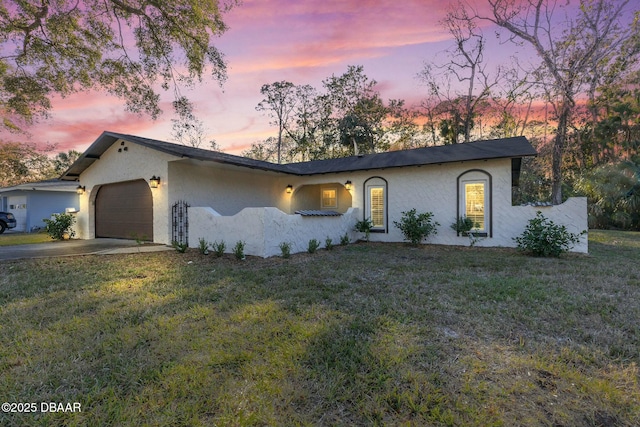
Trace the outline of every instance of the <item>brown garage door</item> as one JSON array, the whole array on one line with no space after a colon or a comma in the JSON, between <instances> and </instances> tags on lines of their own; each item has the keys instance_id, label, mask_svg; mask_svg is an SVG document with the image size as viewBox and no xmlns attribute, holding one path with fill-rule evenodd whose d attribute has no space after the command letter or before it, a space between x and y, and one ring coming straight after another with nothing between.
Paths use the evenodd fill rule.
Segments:
<instances>
[{"instance_id":1,"label":"brown garage door","mask_svg":"<svg viewBox=\"0 0 640 427\"><path fill-rule=\"evenodd\" d=\"M95 203L95 225L96 237L122 238L127 239L140 238L144 240L153 240L153 204L151 190L145 180L130 181L104 185L99 188Z\"/></svg>"}]
</instances>

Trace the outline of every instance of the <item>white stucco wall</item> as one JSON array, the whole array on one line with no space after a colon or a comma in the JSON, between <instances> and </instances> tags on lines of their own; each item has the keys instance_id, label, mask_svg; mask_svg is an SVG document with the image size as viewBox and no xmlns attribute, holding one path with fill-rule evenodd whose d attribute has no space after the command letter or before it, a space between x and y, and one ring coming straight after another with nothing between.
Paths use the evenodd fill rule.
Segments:
<instances>
[{"instance_id":1,"label":"white stucco wall","mask_svg":"<svg viewBox=\"0 0 640 427\"><path fill-rule=\"evenodd\" d=\"M342 236L348 234L352 242L355 238L354 225L358 216L358 210L351 208L343 216L327 217L304 217L300 215L289 215L276 208L271 207L261 208L246 208L232 216L223 216L209 207L190 207L189 212L189 243L191 247L198 247L199 239L203 238L210 243L225 241L226 252L230 253L239 240L245 241L245 254L266 257L273 256L281 254L280 244L284 242L291 244L291 253L295 253L307 251L309 241L316 238L324 248L326 238L330 237L335 245L339 244Z\"/></svg>"},{"instance_id":2,"label":"white stucco wall","mask_svg":"<svg viewBox=\"0 0 640 427\"><path fill-rule=\"evenodd\" d=\"M387 181L387 196L388 216L387 231L383 233L371 233L370 241L399 242L404 241L404 235L394 226L393 221L400 221L403 212L414 208L419 212L434 212L434 221L440 224L437 234L427 239L428 243L451 245L469 245L469 237L459 236L450 228L458 213L457 189L459 176L468 171L479 170L486 172L491 176L491 191L492 237L483 238L475 245L491 247L515 247L514 237L518 236L523 232L528 220L534 217L538 210L557 224L564 225L572 232L579 233L588 229L586 198L573 198L561 205L550 207L512 206L512 194L511 159L496 159L495 160L460 162L459 163L365 171L305 177L296 177L290 180L295 189L292 198L296 196L295 190L304 185L352 181L353 188L350 192L352 197L352 206L359 209L358 220L364 219L365 199L364 185L368 178L380 177ZM586 234L571 251L587 253L588 248ZM484 173L472 172L463 178L487 177Z\"/></svg>"},{"instance_id":3,"label":"white stucco wall","mask_svg":"<svg viewBox=\"0 0 640 427\"><path fill-rule=\"evenodd\" d=\"M168 189L171 185L168 173L168 162L178 158L137 144L125 142L123 146L119 140L101 155L102 156L80 175L80 185L87 187L85 193L79 197L80 201L80 209L77 216L76 237L82 239L95 238L95 197L100 185L141 179L149 180L153 175L161 177L160 187L151 190L153 201L153 223L154 241L158 243L170 243L170 211L168 195Z\"/></svg>"},{"instance_id":4,"label":"white stucco wall","mask_svg":"<svg viewBox=\"0 0 640 427\"><path fill-rule=\"evenodd\" d=\"M250 207L276 207L283 210L288 210L290 195L286 194L287 175L253 169L234 167L218 163L197 161L186 159L169 163L169 174L171 185L169 192L170 203L180 200L186 200L190 206L204 206L212 208L221 215L235 215L245 208Z\"/></svg>"},{"instance_id":5,"label":"white stucco wall","mask_svg":"<svg viewBox=\"0 0 640 427\"><path fill-rule=\"evenodd\" d=\"M509 240L513 236L519 236L524 230L528 223L528 220L534 218L539 211L548 219L559 225L564 225L568 231L575 234L579 234L588 230L587 197L575 197L567 199L562 205L550 206L514 206L509 210L505 212L504 219L504 225L497 229L500 233L499 239L504 240ZM579 243L575 245L570 251L580 253L588 253L588 234L581 235ZM513 242L511 246L516 246Z\"/></svg>"},{"instance_id":6,"label":"white stucco wall","mask_svg":"<svg viewBox=\"0 0 640 427\"><path fill-rule=\"evenodd\" d=\"M469 170L479 170L491 176L491 237L482 239L477 246L516 246L512 238L521 234L527 222L538 210L558 224L566 225L570 231L578 233L587 229L586 199L571 199L562 205L553 207L511 207L511 159L503 159L329 174L310 176L297 176L180 158L127 142L123 147L118 140L80 178L80 184L86 186L86 193L80 197L80 211L78 215L77 236L81 238L95 237L93 204L98 187L103 184L149 178L154 175L162 177L160 187L152 190L154 209L154 242L171 243L170 206L179 199L189 202L189 244L196 248L201 237L209 241L224 240L230 251L237 240L247 241L246 253L264 256L279 255L279 244L284 241L291 243L293 252L305 251L310 239L315 238L323 243L327 236L337 242L346 231L354 237L353 223L365 217L365 182L372 177L382 177L387 183L387 230L383 233L371 233L371 241L403 242L403 235L392 223L401 219L402 212L415 208L419 212L434 211L434 220L440 223L437 234L429 239L429 243L453 245L468 245L468 237L458 236L450 227L458 213L458 177ZM349 191L352 209L341 217L308 218L293 214L292 209L304 209L295 199L297 190L304 196L303 186L321 184L342 185L351 180L353 188ZM587 241L585 237L573 251L587 252ZM293 195L286 193L287 184L294 187ZM117 151L126 146L128 151Z\"/></svg>"}]
</instances>

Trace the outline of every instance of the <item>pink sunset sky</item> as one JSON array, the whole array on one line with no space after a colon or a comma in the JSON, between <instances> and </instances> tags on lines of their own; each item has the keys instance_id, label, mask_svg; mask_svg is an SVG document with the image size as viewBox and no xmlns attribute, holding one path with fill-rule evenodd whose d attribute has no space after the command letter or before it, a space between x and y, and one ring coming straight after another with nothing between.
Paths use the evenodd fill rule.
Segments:
<instances>
[{"instance_id":1,"label":"pink sunset sky","mask_svg":"<svg viewBox=\"0 0 640 427\"><path fill-rule=\"evenodd\" d=\"M264 84L283 80L320 87L323 79L346 72L348 65L363 65L365 74L378 82L378 89L383 99L397 98L406 100L407 106L416 106L426 95L426 89L416 77L426 61L444 62L447 50L451 45L450 35L439 25L449 2L433 0L325 0L321 1L269 0L245 0L225 15L225 21L231 29L213 43L225 54L228 65L228 79L221 88L213 79L206 79L192 90L182 90L195 104L197 116L205 123L208 139L214 139L225 153L238 154L252 143L276 134L269 124L269 118L254 109L261 99L260 88ZM105 130L170 141L173 96L170 90L162 95L164 113L157 120L125 112L123 101L103 93L79 93L65 99L54 98L52 116L30 128L31 137L16 138L40 144L57 144L56 151L76 150L83 151ZM492 28L486 28L485 33L494 45L487 48L493 62L509 60L509 46L499 46L491 34Z\"/></svg>"}]
</instances>

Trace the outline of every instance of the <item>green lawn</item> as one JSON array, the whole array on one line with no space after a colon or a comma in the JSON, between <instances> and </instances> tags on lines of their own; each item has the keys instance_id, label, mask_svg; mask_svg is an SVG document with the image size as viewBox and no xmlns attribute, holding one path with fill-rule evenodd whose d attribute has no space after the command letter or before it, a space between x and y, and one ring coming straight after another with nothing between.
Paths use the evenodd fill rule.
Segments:
<instances>
[{"instance_id":1,"label":"green lawn","mask_svg":"<svg viewBox=\"0 0 640 427\"><path fill-rule=\"evenodd\" d=\"M0 264L0 401L45 403L81 403L81 413L0 414L1 426L275 426L279 425L552 426L640 426L640 233L590 232L590 255L566 255L558 259L530 258L509 249L427 246L412 248L399 244L357 244L289 258L235 260L230 254L220 259L190 251L16 261Z\"/></svg>"},{"instance_id":2,"label":"green lawn","mask_svg":"<svg viewBox=\"0 0 640 427\"><path fill-rule=\"evenodd\" d=\"M51 237L45 233L16 233L6 232L0 235L0 246L7 246L27 244L50 242L52 241Z\"/></svg>"}]
</instances>

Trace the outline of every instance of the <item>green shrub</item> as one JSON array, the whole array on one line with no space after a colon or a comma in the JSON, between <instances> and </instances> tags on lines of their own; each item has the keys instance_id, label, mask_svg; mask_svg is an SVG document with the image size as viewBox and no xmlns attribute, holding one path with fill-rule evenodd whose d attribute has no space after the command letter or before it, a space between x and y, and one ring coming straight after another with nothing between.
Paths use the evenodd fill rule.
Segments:
<instances>
[{"instance_id":1,"label":"green shrub","mask_svg":"<svg viewBox=\"0 0 640 427\"><path fill-rule=\"evenodd\" d=\"M308 244L308 252L311 253L315 253L318 248L320 247L320 242L316 239L311 239Z\"/></svg>"},{"instance_id":2,"label":"green shrub","mask_svg":"<svg viewBox=\"0 0 640 427\"><path fill-rule=\"evenodd\" d=\"M401 221L394 221L394 225L401 230L406 240L410 242L413 245L417 245L433 234L437 234L437 228L440 224L432 220L433 213L429 212L417 214L416 209L412 209L402 213Z\"/></svg>"},{"instance_id":3,"label":"green shrub","mask_svg":"<svg viewBox=\"0 0 640 427\"><path fill-rule=\"evenodd\" d=\"M199 241L199 246L198 248L202 255L207 255L209 254L209 244L204 238L200 238Z\"/></svg>"},{"instance_id":4,"label":"green shrub","mask_svg":"<svg viewBox=\"0 0 640 427\"><path fill-rule=\"evenodd\" d=\"M291 252L291 244L287 242L281 242L279 246L281 251L282 257L285 258L290 258Z\"/></svg>"},{"instance_id":5,"label":"green shrub","mask_svg":"<svg viewBox=\"0 0 640 427\"><path fill-rule=\"evenodd\" d=\"M234 256L239 260L244 260L246 257L244 253L245 242L241 241L238 241L234 247L233 250Z\"/></svg>"},{"instance_id":6,"label":"green shrub","mask_svg":"<svg viewBox=\"0 0 640 427\"><path fill-rule=\"evenodd\" d=\"M586 230L579 234L569 232L564 225L560 226L545 217L538 211L535 218L530 219L522 235L513 239L517 244L518 249L536 256L551 257L549 256L557 257L571 249L579 240L581 235L586 233Z\"/></svg>"},{"instance_id":7,"label":"green shrub","mask_svg":"<svg viewBox=\"0 0 640 427\"><path fill-rule=\"evenodd\" d=\"M188 244L186 243L180 243L176 241L173 241L172 244L173 248L178 252L181 253L185 253L188 248Z\"/></svg>"},{"instance_id":8,"label":"green shrub","mask_svg":"<svg viewBox=\"0 0 640 427\"><path fill-rule=\"evenodd\" d=\"M456 218L455 222L451 224L451 228L459 235L461 234L468 237L470 242L470 246L474 246L481 238L475 233L471 230L481 227L478 222L474 222L471 218L465 216Z\"/></svg>"},{"instance_id":9,"label":"green shrub","mask_svg":"<svg viewBox=\"0 0 640 427\"><path fill-rule=\"evenodd\" d=\"M53 214L51 219L43 219L46 225L45 230L49 236L53 239L59 240L63 240L66 234L71 238L75 236L75 232L71 228L75 222L75 218L73 215L65 213L60 213L58 214Z\"/></svg>"},{"instance_id":10,"label":"green shrub","mask_svg":"<svg viewBox=\"0 0 640 427\"><path fill-rule=\"evenodd\" d=\"M346 233L341 237L340 242L340 244L343 246L347 245L350 243L350 239L348 233Z\"/></svg>"},{"instance_id":11,"label":"green shrub","mask_svg":"<svg viewBox=\"0 0 640 427\"><path fill-rule=\"evenodd\" d=\"M216 257L221 257L225 254L226 245L224 241L219 241L221 242L214 241L211 245L212 248Z\"/></svg>"},{"instance_id":12,"label":"green shrub","mask_svg":"<svg viewBox=\"0 0 640 427\"><path fill-rule=\"evenodd\" d=\"M367 218L361 221L357 221L355 225L355 230L357 231L365 234L365 241L369 241L370 233L373 226L373 224L370 218Z\"/></svg>"},{"instance_id":13,"label":"green shrub","mask_svg":"<svg viewBox=\"0 0 640 427\"><path fill-rule=\"evenodd\" d=\"M451 228L458 233L462 234L466 234L474 228L478 228L480 226L479 223L475 222L471 218L464 216L456 218L455 222L451 224Z\"/></svg>"},{"instance_id":14,"label":"green shrub","mask_svg":"<svg viewBox=\"0 0 640 427\"><path fill-rule=\"evenodd\" d=\"M333 246L333 242L331 238L327 237L325 240L325 248L328 250L332 250L334 245Z\"/></svg>"}]
</instances>

